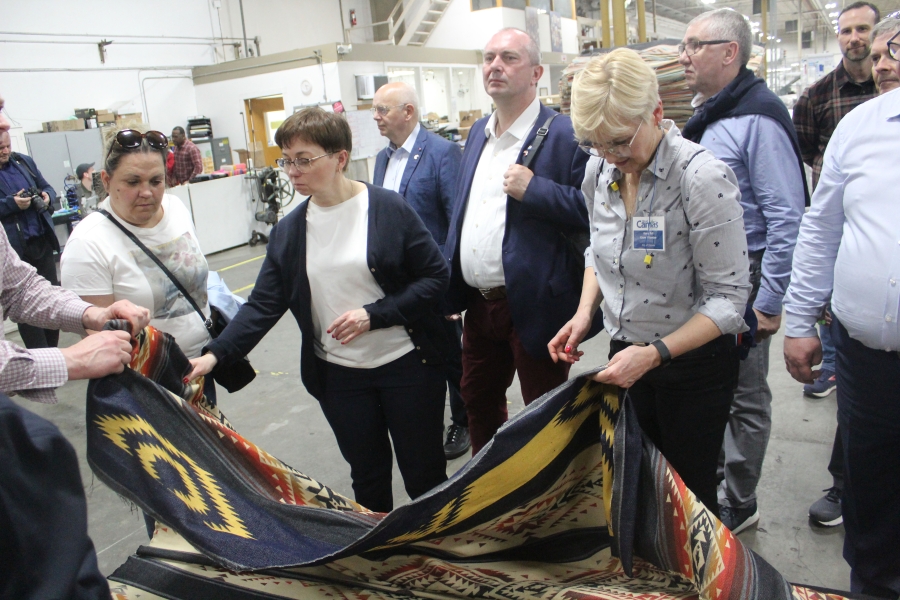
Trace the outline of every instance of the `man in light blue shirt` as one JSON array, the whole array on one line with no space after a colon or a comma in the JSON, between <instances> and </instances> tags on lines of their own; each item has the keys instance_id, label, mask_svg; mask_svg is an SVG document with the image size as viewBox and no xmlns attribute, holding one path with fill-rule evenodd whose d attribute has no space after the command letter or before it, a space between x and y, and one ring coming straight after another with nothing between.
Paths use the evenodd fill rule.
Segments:
<instances>
[{"instance_id":1,"label":"man in light blue shirt","mask_svg":"<svg viewBox=\"0 0 900 600\"><path fill-rule=\"evenodd\" d=\"M822 172L808 213L804 216L795 252L790 286L784 303L786 315L785 361L792 377L807 384L819 374L811 369L823 359L815 324L830 297L833 317L831 332L836 347L838 420L843 444L845 485L842 506L846 534L843 555L851 567L851 591L896 599L900 593L900 388L900 194L900 91L894 90L858 106L839 123L826 148Z\"/></svg>"},{"instance_id":2,"label":"man in light blue shirt","mask_svg":"<svg viewBox=\"0 0 900 600\"><path fill-rule=\"evenodd\" d=\"M683 130L683 136L703 145L732 169L739 183L750 262L751 293L749 303L758 321L757 344L742 363L723 445L722 479L718 497L721 520L736 534L759 521L756 492L771 427L771 392L767 383L770 339L780 326L783 297L788 284L793 251L807 196L799 148L791 119L782 102L746 68L751 49L751 29L742 15L728 8L706 12L689 23L680 55L687 84L696 95L693 102L696 111Z\"/></svg>"}]
</instances>

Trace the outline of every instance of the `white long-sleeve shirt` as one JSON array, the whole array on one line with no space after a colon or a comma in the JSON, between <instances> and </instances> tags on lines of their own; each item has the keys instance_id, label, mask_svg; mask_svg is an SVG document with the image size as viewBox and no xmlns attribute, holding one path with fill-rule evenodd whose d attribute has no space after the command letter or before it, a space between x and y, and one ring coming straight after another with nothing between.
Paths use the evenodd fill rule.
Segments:
<instances>
[{"instance_id":1,"label":"white long-sleeve shirt","mask_svg":"<svg viewBox=\"0 0 900 600\"><path fill-rule=\"evenodd\" d=\"M803 219L794 255L791 282L785 299L786 335L792 337L816 337L815 324L830 297L833 312L852 337L870 348L891 351L900 350L900 170L900 91L895 90L861 105L849 113L837 126L826 150L821 175L808 212Z\"/></svg>"}]
</instances>

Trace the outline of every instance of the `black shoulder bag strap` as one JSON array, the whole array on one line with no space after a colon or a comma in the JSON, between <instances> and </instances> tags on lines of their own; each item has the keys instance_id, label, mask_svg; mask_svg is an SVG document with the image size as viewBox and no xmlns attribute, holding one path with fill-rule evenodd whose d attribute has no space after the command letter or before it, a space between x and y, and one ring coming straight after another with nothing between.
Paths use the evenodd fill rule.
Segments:
<instances>
[{"instance_id":1,"label":"black shoulder bag strap","mask_svg":"<svg viewBox=\"0 0 900 600\"><path fill-rule=\"evenodd\" d=\"M549 132L549 128L552 122L556 117L560 116L559 113L555 113L550 116L538 130L535 138L529 150L523 157L522 165L528 168L533 161L544 140Z\"/></svg>"},{"instance_id":2,"label":"black shoulder bag strap","mask_svg":"<svg viewBox=\"0 0 900 600\"><path fill-rule=\"evenodd\" d=\"M200 317L208 331L213 335L213 324L212 320L204 315L201 309L184 286L165 266L160 259L141 242L134 234L125 227L105 209L98 210L117 227L155 263L166 275L190 304Z\"/></svg>"},{"instance_id":3,"label":"black shoulder bag strap","mask_svg":"<svg viewBox=\"0 0 900 600\"><path fill-rule=\"evenodd\" d=\"M538 130L535 138L528 152L523 158L522 165L528 168L533 161L544 140L549 132L549 128L552 122L556 117L560 116L559 113L554 113L548 118ZM571 233L567 234L559 231L560 236L564 238L573 255L577 255L583 263L584 250L590 245L590 237L588 232Z\"/></svg>"}]
</instances>

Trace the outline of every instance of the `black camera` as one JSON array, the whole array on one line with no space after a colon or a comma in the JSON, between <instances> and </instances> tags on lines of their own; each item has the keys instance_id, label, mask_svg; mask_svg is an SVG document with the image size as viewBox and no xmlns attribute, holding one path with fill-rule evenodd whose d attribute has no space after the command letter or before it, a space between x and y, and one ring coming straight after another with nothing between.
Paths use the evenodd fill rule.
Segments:
<instances>
[{"instance_id":1,"label":"black camera","mask_svg":"<svg viewBox=\"0 0 900 600\"><path fill-rule=\"evenodd\" d=\"M41 190L34 186L32 186L26 190L25 194L26 196L30 195L32 197L31 206L33 208L39 213L46 211L48 208L48 204L44 201Z\"/></svg>"}]
</instances>

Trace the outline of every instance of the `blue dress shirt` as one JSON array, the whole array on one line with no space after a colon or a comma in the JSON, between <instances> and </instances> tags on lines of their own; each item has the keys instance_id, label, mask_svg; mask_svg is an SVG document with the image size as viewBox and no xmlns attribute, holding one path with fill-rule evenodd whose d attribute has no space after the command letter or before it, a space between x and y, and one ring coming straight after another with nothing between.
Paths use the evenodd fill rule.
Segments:
<instances>
[{"instance_id":1,"label":"blue dress shirt","mask_svg":"<svg viewBox=\"0 0 900 600\"><path fill-rule=\"evenodd\" d=\"M748 251L766 250L762 262L762 279L754 307L765 314L781 315L782 303L790 278L793 251L805 205L803 177L790 140L782 127L773 119L760 115L749 115L718 120L710 125L703 134L701 143L733 170L739 184Z\"/></svg>"}]
</instances>

